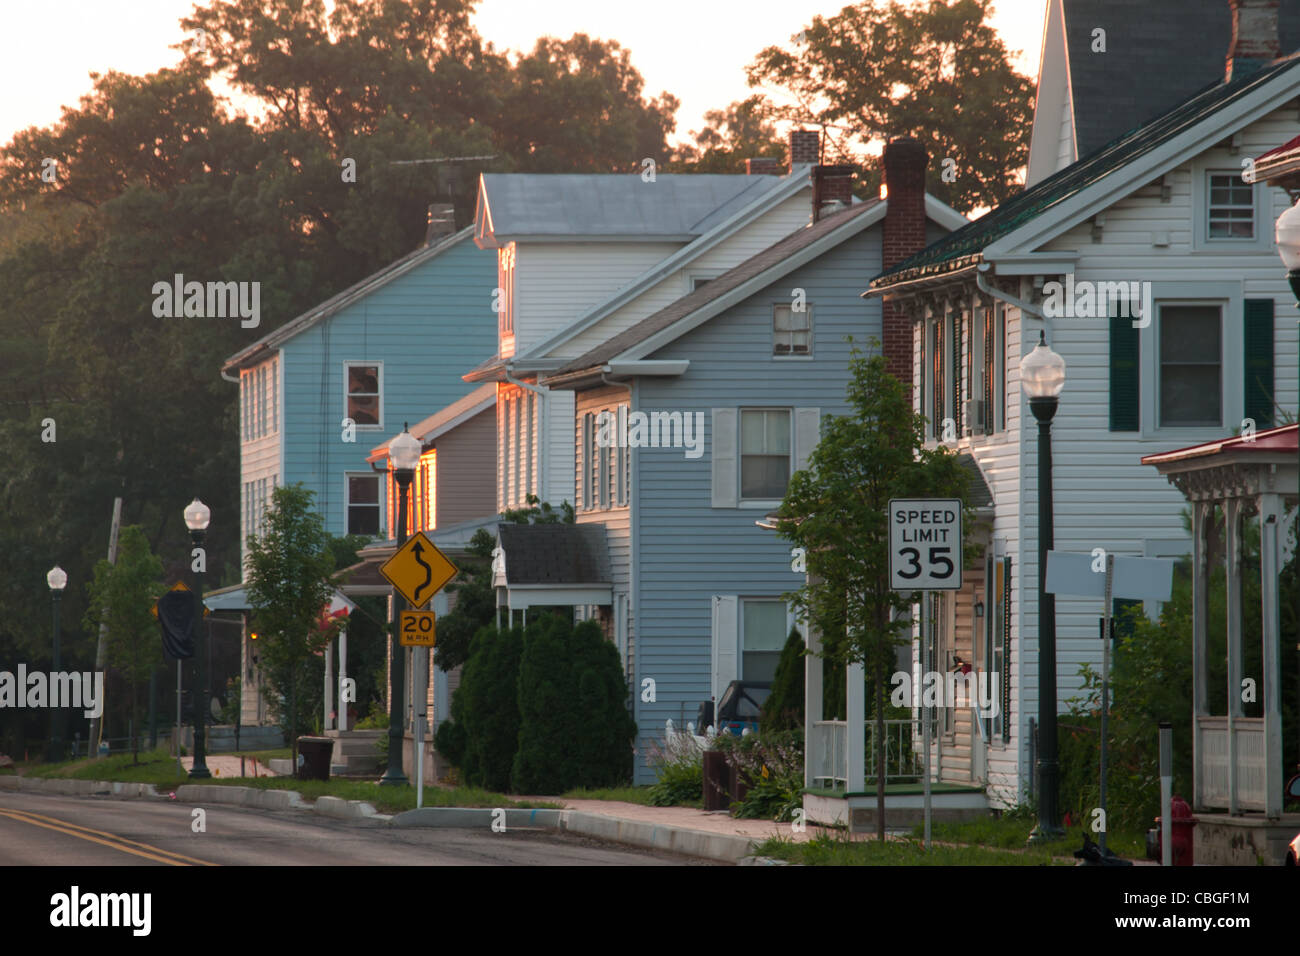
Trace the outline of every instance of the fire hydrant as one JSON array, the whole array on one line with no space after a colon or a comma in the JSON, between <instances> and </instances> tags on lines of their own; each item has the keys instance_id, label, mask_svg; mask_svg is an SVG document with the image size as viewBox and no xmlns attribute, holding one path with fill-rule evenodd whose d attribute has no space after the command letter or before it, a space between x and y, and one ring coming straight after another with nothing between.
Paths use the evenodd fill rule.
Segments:
<instances>
[{"instance_id":1,"label":"fire hydrant","mask_svg":"<svg viewBox=\"0 0 1300 956\"><path fill-rule=\"evenodd\" d=\"M1193 866L1194 840L1193 832L1197 822L1188 803L1178 795L1174 795L1171 800L1171 822L1172 866ZM1157 859L1163 859L1163 836L1162 817L1156 817Z\"/></svg>"}]
</instances>

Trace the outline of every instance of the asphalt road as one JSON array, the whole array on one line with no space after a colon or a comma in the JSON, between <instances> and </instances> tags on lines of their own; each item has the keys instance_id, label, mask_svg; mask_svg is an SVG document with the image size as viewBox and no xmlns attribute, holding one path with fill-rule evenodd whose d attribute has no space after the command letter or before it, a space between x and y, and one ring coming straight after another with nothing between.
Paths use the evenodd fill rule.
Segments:
<instances>
[{"instance_id":1,"label":"asphalt road","mask_svg":"<svg viewBox=\"0 0 1300 956\"><path fill-rule=\"evenodd\" d=\"M30 865L123 866L286 865L325 866L383 865L442 866L618 866L708 864L679 856L631 848L552 831L515 829L497 834L488 829L394 829L375 822L351 823L300 811L262 811L220 806L206 807L205 832L193 832L193 804L139 800L120 800L0 792L0 866Z\"/></svg>"}]
</instances>

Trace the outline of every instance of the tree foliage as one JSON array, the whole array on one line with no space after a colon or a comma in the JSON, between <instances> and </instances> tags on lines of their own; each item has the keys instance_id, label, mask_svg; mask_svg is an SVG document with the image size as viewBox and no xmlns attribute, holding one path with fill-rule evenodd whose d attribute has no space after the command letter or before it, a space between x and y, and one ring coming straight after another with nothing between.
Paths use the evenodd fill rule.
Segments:
<instances>
[{"instance_id":1,"label":"tree foliage","mask_svg":"<svg viewBox=\"0 0 1300 956\"><path fill-rule=\"evenodd\" d=\"M865 144L910 135L926 145L930 158L926 189L960 211L996 206L1019 189L1018 170L1026 164L1033 113L1034 83L1011 68L1008 50L987 20L993 0L935 0L915 6L895 0L862 0L829 17L816 16L787 46L770 46L760 51L747 69L750 84L774 90L768 115L781 120L824 126L830 155L847 161L862 155ZM944 180L944 161L950 159L955 181ZM874 195L879 181L866 184Z\"/></svg>"},{"instance_id":2,"label":"tree foliage","mask_svg":"<svg viewBox=\"0 0 1300 956\"><path fill-rule=\"evenodd\" d=\"M760 727L765 735L770 732L800 729L804 728L805 692L805 642L797 627L792 627L779 659L769 695L763 704L760 717Z\"/></svg>"},{"instance_id":3,"label":"tree foliage","mask_svg":"<svg viewBox=\"0 0 1300 956\"><path fill-rule=\"evenodd\" d=\"M275 488L262 532L248 538L247 596L257 624L263 635L262 660L276 693L285 699L287 712L282 714L286 733L293 747L303 716L294 697L308 659L325 651L333 632L319 621L332 596L333 551L320 514L312 510L313 493L299 483Z\"/></svg>"},{"instance_id":4,"label":"tree foliage","mask_svg":"<svg viewBox=\"0 0 1300 956\"><path fill-rule=\"evenodd\" d=\"M88 601L83 623L87 634L96 634L102 622L107 628L107 663L125 677L129 688L133 762L138 762L139 739L142 726L140 719L141 684L147 686L150 677L163 662L158 622L149 611L161 592L162 562L151 550L146 536L140 526L130 525L121 529L116 563L102 560L95 566L93 581L87 585Z\"/></svg>"},{"instance_id":5,"label":"tree foliage","mask_svg":"<svg viewBox=\"0 0 1300 956\"><path fill-rule=\"evenodd\" d=\"M806 550L808 583L787 597L820 636L824 653L849 662L861 661L873 688L878 739L884 739L885 692L898 645L911 637L910 611L917 595L890 590L888 507L889 499L933 497L967 499L966 481L954 454L941 447L925 448L925 418L912 409L910 390L890 374L875 341L870 357L853 348L847 397L852 414L824 418L820 442L810 456L807 468L793 475L778 514L778 533ZM884 840L884 748L880 748L877 761L879 838ZM963 555L950 555L960 567ZM965 527L969 527L971 514L967 508Z\"/></svg>"}]
</instances>

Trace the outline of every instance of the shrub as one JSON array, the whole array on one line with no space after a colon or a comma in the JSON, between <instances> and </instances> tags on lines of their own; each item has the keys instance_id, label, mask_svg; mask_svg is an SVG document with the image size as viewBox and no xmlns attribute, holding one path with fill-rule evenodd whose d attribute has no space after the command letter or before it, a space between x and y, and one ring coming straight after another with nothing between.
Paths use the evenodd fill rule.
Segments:
<instances>
[{"instance_id":1,"label":"shrub","mask_svg":"<svg viewBox=\"0 0 1300 956\"><path fill-rule=\"evenodd\" d=\"M578 787L597 788L618 786L631 780L635 725L626 707L628 691L618 651L593 620L573 626L561 618L549 616L529 626L525 634L518 675L519 728L518 747L512 766L511 781L517 792L556 794Z\"/></svg>"},{"instance_id":2,"label":"shrub","mask_svg":"<svg viewBox=\"0 0 1300 956\"><path fill-rule=\"evenodd\" d=\"M762 706L760 718L760 726L764 732L799 729L803 727L805 704L805 683L804 640L797 628L792 627L778 662L770 694Z\"/></svg>"},{"instance_id":3,"label":"shrub","mask_svg":"<svg viewBox=\"0 0 1300 956\"><path fill-rule=\"evenodd\" d=\"M650 794L651 804L655 806L668 806L699 803L703 798L703 784L702 751L692 736L685 734L675 734L665 740L663 746L653 740L648 744L647 761L656 773L657 781L651 788Z\"/></svg>"},{"instance_id":4,"label":"shrub","mask_svg":"<svg viewBox=\"0 0 1300 956\"><path fill-rule=\"evenodd\" d=\"M485 627L478 632L471 643L470 655L464 666L461 683L453 699L451 717L463 727L464 749L460 767L466 784L502 792L510 790L512 765L518 745L520 718L517 696L520 658L523 646L523 633L519 628L505 629Z\"/></svg>"},{"instance_id":5,"label":"shrub","mask_svg":"<svg viewBox=\"0 0 1300 956\"><path fill-rule=\"evenodd\" d=\"M717 747L724 752L729 766L737 768L740 778L748 788L747 796L732 805L732 814L737 817L770 819L780 822L792 819L794 810L802 806L802 792L804 788L804 735L797 731L781 731L747 735L737 738L725 733L718 738Z\"/></svg>"}]
</instances>

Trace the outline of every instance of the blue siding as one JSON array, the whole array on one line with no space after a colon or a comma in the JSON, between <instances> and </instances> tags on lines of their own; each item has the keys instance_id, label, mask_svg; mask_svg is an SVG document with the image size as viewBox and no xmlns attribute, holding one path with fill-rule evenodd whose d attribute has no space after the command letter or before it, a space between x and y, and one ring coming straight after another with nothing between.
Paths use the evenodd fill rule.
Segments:
<instances>
[{"instance_id":1,"label":"blue siding","mask_svg":"<svg viewBox=\"0 0 1300 956\"><path fill-rule=\"evenodd\" d=\"M371 470L365 459L371 449L401 429L403 422L415 423L473 390L460 375L496 352L497 322L490 303L497 280L496 252L480 250L467 238L284 344L284 483L302 482L316 493L316 503L331 533L345 533L344 473ZM383 363L382 427L357 428L355 443L344 443L340 424L345 414L344 362L360 360Z\"/></svg>"},{"instance_id":2,"label":"blue siding","mask_svg":"<svg viewBox=\"0 0 1300 956\"><path fill-rule=\"evenodd\" d=\"M665 719L693 721L699 704L709 698L711 678L711 597L716 594L775 598L802 585L803 575L791 573L790 543L754 525L766 512L760 508L714 509L711 505L711 408L747 406L818 407L822 414L845 414L850 346L844 340L851 334L861 349L881 333L880 300L860 298L867 279L880 270L880 226L874 225L648 357L659 359L688 358L692 363L686 375L675 379L642 378L637 381L637 408L703 412L706 432L705 455L687 460L680 449L644 448L635 450L633 488L637 542L633 573L637 679L655 678L657 701L645 704L635 695L636 718L642 738L662 739ZM812 359L772 358L772 305L790 302L791 288L803 288L813 312L813 355ZM636 782L652 782L653 776L646 766L638 764Z\"/></svg>"}]
</instances>

